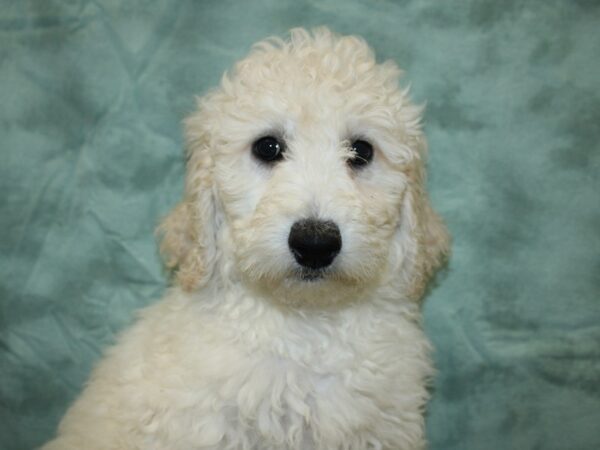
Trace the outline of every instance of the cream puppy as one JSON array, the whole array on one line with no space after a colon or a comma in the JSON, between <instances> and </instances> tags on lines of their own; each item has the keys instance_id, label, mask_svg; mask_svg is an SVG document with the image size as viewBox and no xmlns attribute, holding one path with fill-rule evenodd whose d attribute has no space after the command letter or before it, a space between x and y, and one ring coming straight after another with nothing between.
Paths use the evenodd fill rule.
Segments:
<instances>
[{"instance_id":1,"label":"cream puppy","mask_svg":"<svg viewBox=\"0 0 600 450\"><path fill-rule=\"evenodd\" d=\"M400 70L390 61L378 65L370 48L358 37L340 37L322 28L311 31L292 29L289 40L269 39L261 42L223 78L220 86L198 101L198 110L186 122L188 163L184 198L161 225L162 249L175 281L160 302L144 310L136 324L125 332L94 371L88 385L62 421L57 437L44 450L355 449L421 449L425 446L423 413L427 397L426 382L432 371L428 342L420 326L420 299L427 281L448 253L449 239L444 226L432 209L425 190L426 143L420 125L421 108L413 106L398 85Z\"/></svg>"}]
</instances>

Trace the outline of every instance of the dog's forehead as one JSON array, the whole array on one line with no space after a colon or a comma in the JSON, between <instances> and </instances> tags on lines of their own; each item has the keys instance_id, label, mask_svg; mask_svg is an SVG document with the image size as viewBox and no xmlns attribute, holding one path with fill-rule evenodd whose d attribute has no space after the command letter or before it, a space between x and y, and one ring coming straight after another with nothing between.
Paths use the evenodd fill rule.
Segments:
<instances>
[{"instance_id":1,"label":"dog's forehead","mask_svg":"<svg viewBox=\"0 0 600 450\"><path fill-rule=\"evenodd\" d=\"M352 61L339 61L332 70L324 61L315 62L313 66L310 61L291 59L287 61L281 61L277 64L256 62L251 66L242 65L244 69L234 73L230 81L236 88L237 95L251 95L256 102L255 107L284 108L292 112L310 111L312 117L330 117L332 111L352 111L356 113L367 112L375 108L379 110L392 109L396 106L391 100L399 93L398 84L398 70L390 65L377 65L374 61L363 66L360 70L353 66Z\"/></svg>"},{"instance_id":2,"label":"dog's forehead","mask_svg":"<svg viewBox=\"0 0 600 450\"><path fill-rule=\"evenodd\" d=\"M261 73L263 76L253 76L243 73L231 79L232 83L236 85L235 96L231 102L237 115L249 111L255 123L272 123L290 133L302 128L318 129L323 128L345 132L346 128L377 127L388 129L397 128L396 119L398 111L405 103L402 99L402 92L395 86L388 86L364 74L341 80L335 78L332 73L314 74L313 70L296 64L277 72L275 79L272 74ZM358 135L361 130L355 130Z\"/></svg>"},{"instance_id":3,"label":"dog's forehead","mask_svg":"<svg viewBox=\"0 0 600 450\"><path fill-rule=\"evenodd\" d=\"M405 90L400 89L398 81L401 72L393 62L377 63L372 51L363 41L351 38L341 38L323 43L308 40L304 44L295 46L288 43L266 44L252 52L224 76L219 89L202 103L204 128L214 139L232 149L242 149L261 136L277 130L287 137L297 138L303 135L307 140L328 138L331 142L362 137L371 138L391 160L406 160L406 156L419 151L421 135L421 108L412 105Z\"/></svg>"}]
</instances>

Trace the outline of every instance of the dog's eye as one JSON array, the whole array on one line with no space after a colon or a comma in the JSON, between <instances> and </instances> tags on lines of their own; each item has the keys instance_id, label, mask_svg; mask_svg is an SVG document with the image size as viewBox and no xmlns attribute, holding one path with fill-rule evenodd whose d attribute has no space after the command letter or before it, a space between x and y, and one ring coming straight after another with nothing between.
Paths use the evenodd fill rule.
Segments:
<instances>
[{"instance_id":1,"label":"dog's eye","mask_svg":"<svg viewBox=\"0 0 600 450\"><path fill-rule=\"evenodd\" d=\"M265 136L254 142L252 146L252 152L256 158L262 161L270 163L280 160L283 156L284 146L277 138L270 136Z\"/></svg>"},{"instance_id":2,"label":"dog's eye","mask_svg":"<svg viewBox=\"0 0 600 450\"><path fill-rule=\"evenodd\" d=\"M373 149L372 145L368 142L363 140L357 140L351 143L351 149L353 153L352 157L347 161L351 166L356 168L364 166L370 163L373 157Z\"/></svg>"}]
</instances>

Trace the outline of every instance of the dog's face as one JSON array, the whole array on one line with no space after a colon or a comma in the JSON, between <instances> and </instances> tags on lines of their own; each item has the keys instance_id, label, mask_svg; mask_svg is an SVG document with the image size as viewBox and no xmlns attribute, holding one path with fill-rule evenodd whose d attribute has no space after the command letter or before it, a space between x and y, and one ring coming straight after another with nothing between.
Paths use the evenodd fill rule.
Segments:
<instances>
[{"instance_id":1,"label":"dog's face","mask_svg":"<svg viewBox=\"0 0 600 450\"><path fill-rule=\"evenodd\" d=\"M246 283L285 302L338 301L382 285L404 283L407 294L421 284L447 250L447 235L423 193L423 161L426 149L419 123L421 110L411 105L397 86L399 71L392 63L377 65L369 48L361 40L351 37L339 38L322 29L312 35L297 29L288 43L278 41L259 44L247 58L238 63L231 77L225 77L220 89L200 100L200 110L187 121L190 153L185 201L165 223L165 247L180 272L180 282L189 288L211 272L221 259L221 271L233 272Z\"/></svg>"}]
</instances>

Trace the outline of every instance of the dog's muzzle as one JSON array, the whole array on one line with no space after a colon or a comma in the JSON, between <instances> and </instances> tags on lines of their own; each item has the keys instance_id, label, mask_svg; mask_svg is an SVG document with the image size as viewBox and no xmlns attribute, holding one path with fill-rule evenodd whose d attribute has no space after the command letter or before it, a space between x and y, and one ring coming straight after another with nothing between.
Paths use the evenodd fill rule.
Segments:
<instances>
[{"instance_id":1,"label":"dog's muzzle","mask_svg":"<svg viewBox=\"0 0 600 450\"><path fill-rule=\"evenodd\" d=\"M314 270L325 268L331 264L340 251L342 246L342 241L340 231L337 225L331 221L324 221L316 219L303 219L294 223L291 228L288 239L288 245L297 263L306 268Z\"/></svg>"}]
</instances>

